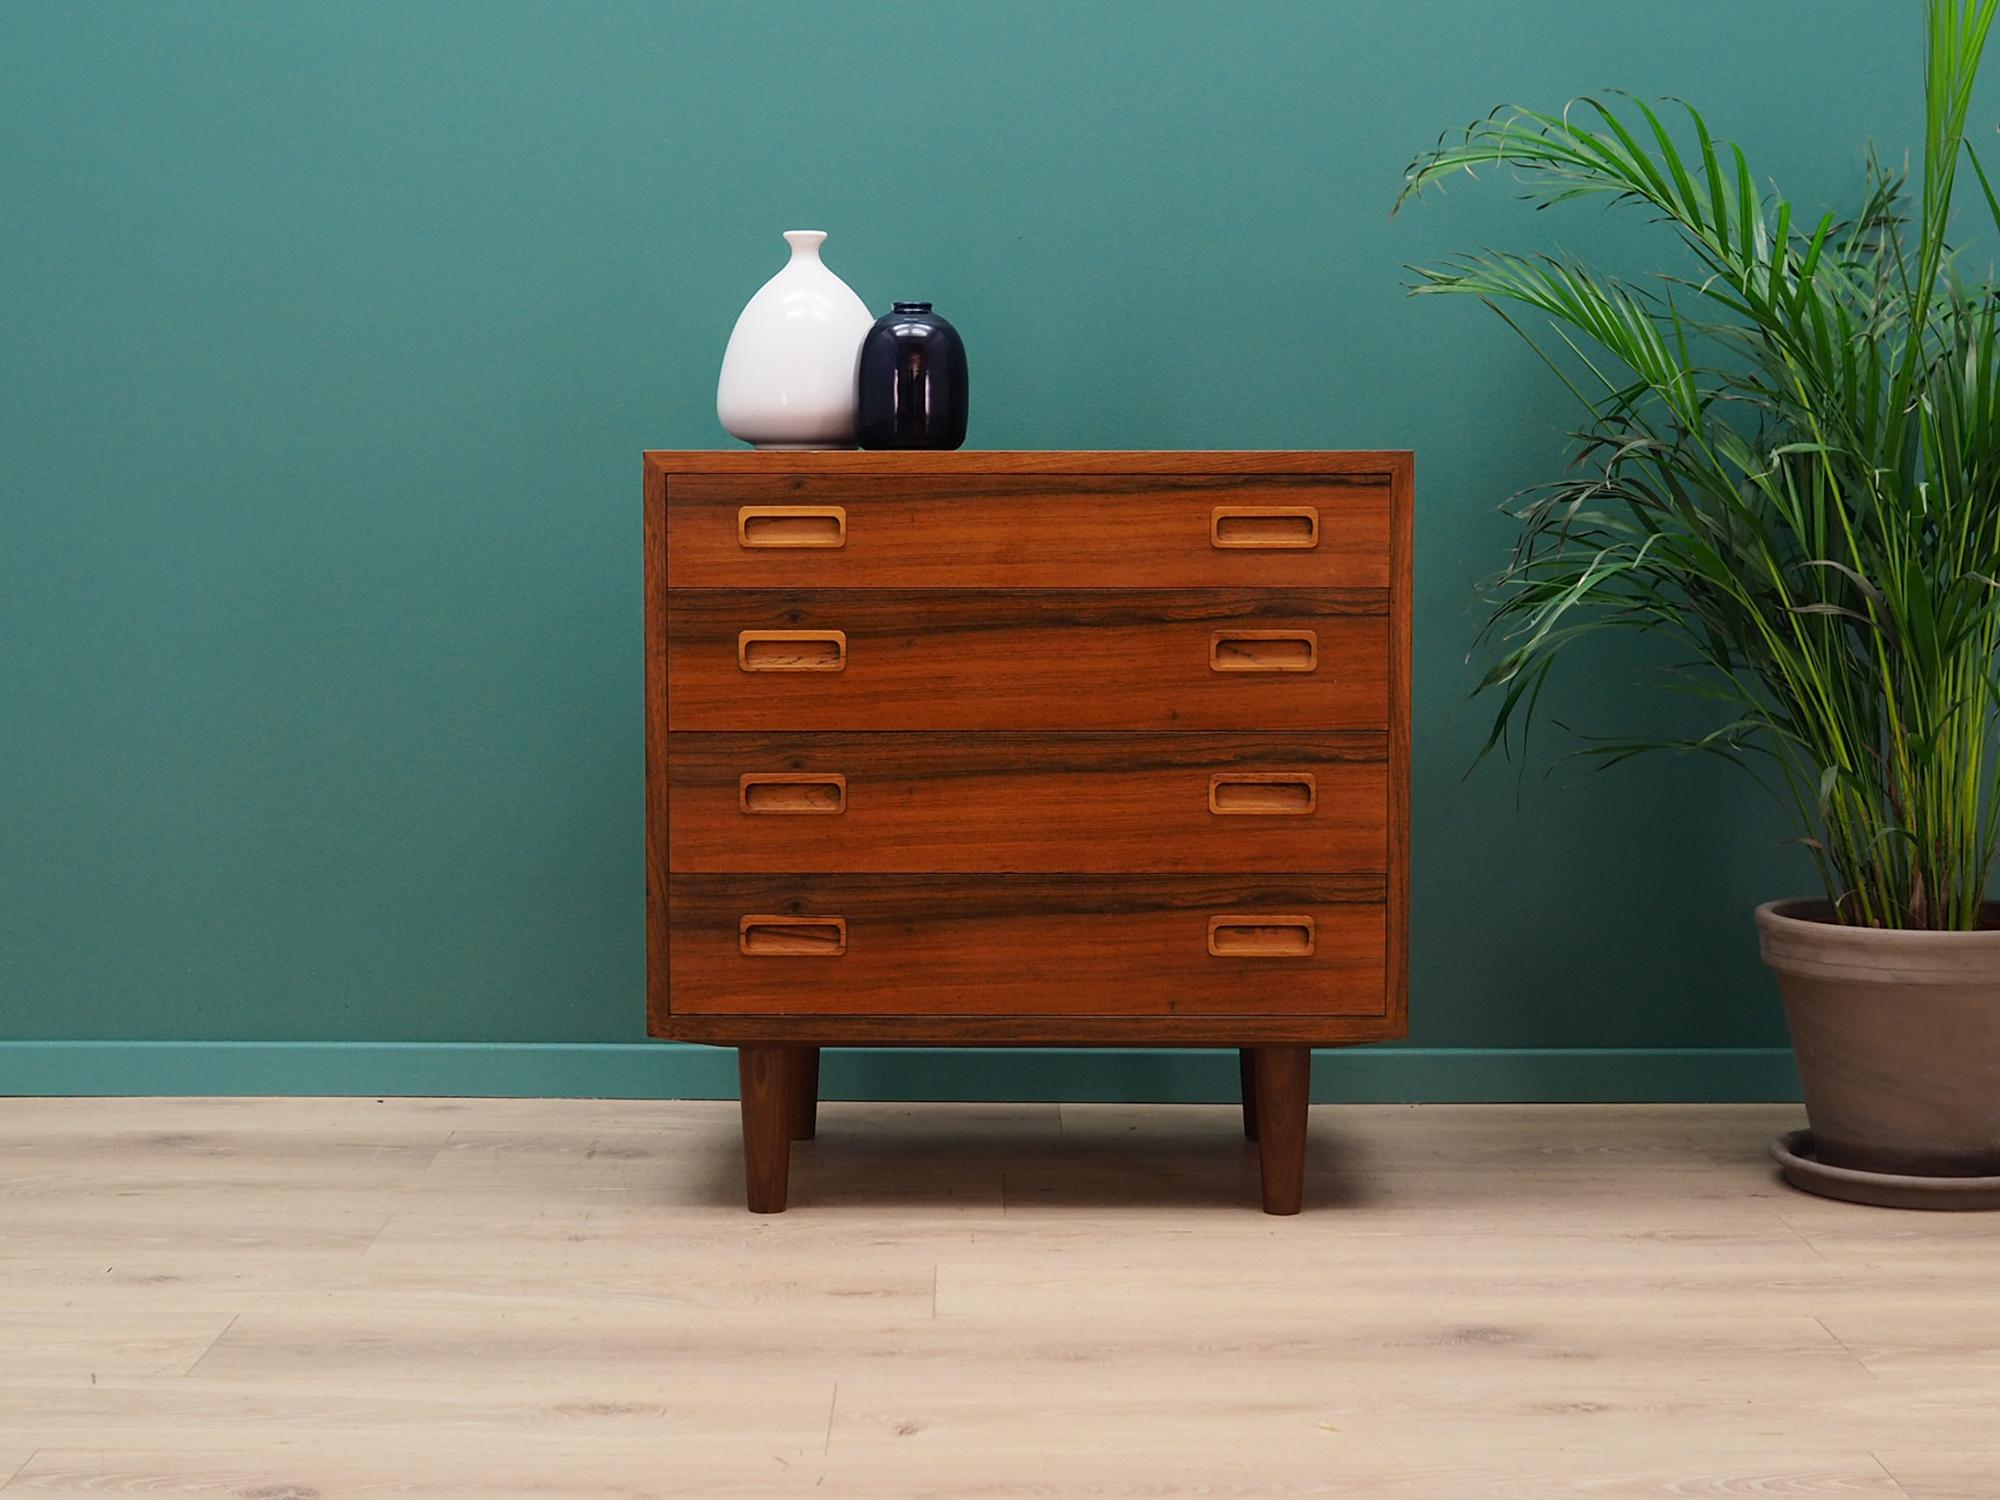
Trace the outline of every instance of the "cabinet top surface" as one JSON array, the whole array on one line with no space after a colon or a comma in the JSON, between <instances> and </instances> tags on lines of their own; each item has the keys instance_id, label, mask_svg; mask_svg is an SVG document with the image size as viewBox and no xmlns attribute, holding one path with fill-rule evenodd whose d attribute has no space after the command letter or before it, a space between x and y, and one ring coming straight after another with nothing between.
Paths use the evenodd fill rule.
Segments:
<instances>
[{"instance_id":1,"label":"cabinet top surface","mask_svg":"<svg viewBox=\"0 0 2000 1500\"><path fill-rule=\"evenodd\" d=\"M1234 451L1124 450L1094 451L1034 450L872 451L854 450L733 450L655 450L645 452L647 469L684 474L798 475L803 474L1129 473L1292 473L1409 473L1414 455L1406 450L1239 450Z\"/></svg>"}]
</instances>

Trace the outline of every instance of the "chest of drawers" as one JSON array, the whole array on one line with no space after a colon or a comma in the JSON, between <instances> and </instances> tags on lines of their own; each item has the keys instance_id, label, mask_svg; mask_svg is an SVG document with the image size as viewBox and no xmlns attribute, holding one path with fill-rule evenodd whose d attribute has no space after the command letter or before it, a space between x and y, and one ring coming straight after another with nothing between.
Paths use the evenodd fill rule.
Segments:
<instances>
[{"instance_id":1,"label":"chest of drawers","mask_svg":"<svg viewBox=\"0 0 2000 1500\"><path fill-rule=\"evenodd\" d=\"M1399 452L647 453L644 508L649 1032L738 1049L749 1207L783 1209L790 1141L812 1135L822 1045L1222 1046L1241 1051L1245 1130L1258 1140L1266 1210L1299 1209L1311 1049L1405 1035L1411 455Z\"/></svg>"}]
</instances>

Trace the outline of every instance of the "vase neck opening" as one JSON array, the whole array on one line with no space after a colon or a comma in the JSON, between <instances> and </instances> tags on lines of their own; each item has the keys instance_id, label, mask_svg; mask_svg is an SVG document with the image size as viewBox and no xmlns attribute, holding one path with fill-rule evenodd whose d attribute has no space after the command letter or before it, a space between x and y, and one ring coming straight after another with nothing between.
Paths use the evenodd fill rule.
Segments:
<instances>
[{"instance_id":1,"label":"vase neck opening","mask_svg":"<svg viewBox=\"0 0 2000 1500\"><path fill-rule=\"evenodd\" d=\"M817 261L819 257L819 248L827 236L825 231L813 230L793 230L784 232L783 237L791 247L791 259L794 263L804 261Z\"/></svg>"}]
</instances>

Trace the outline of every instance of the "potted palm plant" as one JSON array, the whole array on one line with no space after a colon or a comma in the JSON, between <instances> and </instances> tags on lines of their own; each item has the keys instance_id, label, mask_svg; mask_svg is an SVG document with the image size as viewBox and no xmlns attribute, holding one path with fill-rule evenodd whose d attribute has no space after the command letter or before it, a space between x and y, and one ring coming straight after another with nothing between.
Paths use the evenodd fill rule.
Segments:
<instances>
[{"instance_id":1,"label":"potted palm plant","mask_svg":"<svg viewBox=\"0 0 2000 1500\"><path fill-rule=\"evenodd\" d=\"M1503 109L1416 159L1397 205L1451 173L1503 167L1542 205L1591 196L1637 207L1676 241L1677 269L1640 283L1614 278L1565 256L1480 253L1418 271L1414 292L1481 297L1541 352L1582 404L1567 476L1516 498L1517 542L1493 583L1482 690L1498 699L1489 751L1526 730L1552 667L1575 642L1607 629L1645 633L1673 647L1668 681L1711 707L1715 721L1690 738L1593 738L1580 753L1605 765L1668 746L1715 755L1757 777L1778 799L1817 871L1823 895L1757 909L1763 956L1779 977L1811 1127L1773 1145L1794 1184L1862 1202L1962 1207L2000 1205L2000 908L1986 898L2000 827L2000 289L1960 268L1949 230L1961 186L2000 230L2000 199L1964 133L1974 82L1999 0L1926 0L1924 146L1916 180L1869 160L1865 190L1849 213L1810 216L1756 178L1743 149L1718 143L1693 107L1581 99L1559 114Z\"/></svg>"}]
</instances>

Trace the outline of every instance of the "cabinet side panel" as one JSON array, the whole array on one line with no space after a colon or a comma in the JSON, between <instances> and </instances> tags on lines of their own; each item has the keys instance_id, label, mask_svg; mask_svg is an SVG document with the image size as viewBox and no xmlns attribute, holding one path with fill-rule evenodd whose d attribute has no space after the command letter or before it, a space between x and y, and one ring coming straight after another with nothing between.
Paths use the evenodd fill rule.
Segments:
<instances>
[{"instance_id":1,"label":"cabinet side panel","mask_svg":"<svg viewBox=\"0 0 2000 1500\"><path fill-rule=\"evenodd\" d=\"M1414 454L1395 455L1390 514L1390 608L1388 642L1389 842L1387 893L1387 1012L1396 1038L1408 1035L1408 948L1410 870L1411 692L1412 651Z\"/></svg>"},{"instance_id":2,"label":"cabinet side panel","mask_svg":"<svg viewBox=\"0 0 2000 1500\"><path fill-rule=\"evenodd\" d=\"M649 1034L664 1035L670 1011L668 881L667 655L665 638L667 573L665 504L668 480L665 468L656 458L647 458L643 494L643 599L645 655L645 824L647 904L647 989Z\"/></svg>"}]
</instances>

